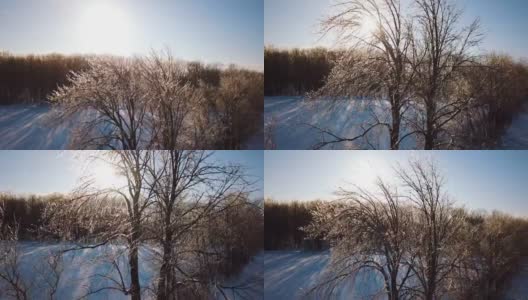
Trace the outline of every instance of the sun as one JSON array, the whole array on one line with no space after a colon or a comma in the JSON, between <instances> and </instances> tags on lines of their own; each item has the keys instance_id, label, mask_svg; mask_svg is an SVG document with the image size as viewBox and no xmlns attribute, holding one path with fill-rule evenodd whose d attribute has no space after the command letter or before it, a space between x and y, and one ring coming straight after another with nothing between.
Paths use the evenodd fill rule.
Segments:
<instances>
[{"instance_id":1,"label":"sun","mask_svg":"<svg viewBox=\"0 0 528 300\"><path fill-rule=\"evenodd\" d=\"M375 33L375 32L378 28L378 21L375 17L371 16L364 16L361 21L360 32L362 35L369 36Z\"/></svg>"},{"instance_id":2,"label":"sun","mask_svg":"<svg viewBox=\"0 0 528 300\"><path fill-rule=\"evenodd\" d=\"M110 1L90 1L83 9L79 18L77 31L79 40L83 51L90 53L101 54L128 54L131 31L131 23L123 9Z\"/></svg>"}]
</instances>

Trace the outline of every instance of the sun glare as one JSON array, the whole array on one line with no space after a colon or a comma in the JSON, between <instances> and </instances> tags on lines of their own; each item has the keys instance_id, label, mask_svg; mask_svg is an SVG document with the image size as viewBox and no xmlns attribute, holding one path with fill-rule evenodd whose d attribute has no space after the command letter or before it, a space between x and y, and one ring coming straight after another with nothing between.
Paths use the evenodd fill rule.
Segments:
<instances>
[{"instance_id":1,"label":"sun glare","mask_svg":"<svg viewBox=\"0 0 528 300\"><path fill-rule=\"evenodd\" d=\"M78 24L78 37L85 52L101 54L117 54L119 55L128 54L129 48L131 24L127 16L124 11L113 3L100 1L102 2L91 2L82 11Z\"/></svg>"},{"instance_id":2,"label":"sun glare","mask_svg":"<svg viewBox=\"0 0 528 300\"><path fill-rule=\"evenodd\" d=\"M377 22L376 18L372 17L364 17L362 20L361 28L360 30L361 34L368 36L376 31L378 25Z\"/></svg>"},{"instance_id":3,"label":"sun glare","mask_svg":"<svg viewBox=\"0 0 528 300\"><path fill-rule=\"evenodd\" d=\"M90 167L89 173L93 176L94 182L97 186L107 188L119 188L125 184L124 179L118 176L115 169L108 163L103 161L94 161Z\"/></svg>"}]
</instances>

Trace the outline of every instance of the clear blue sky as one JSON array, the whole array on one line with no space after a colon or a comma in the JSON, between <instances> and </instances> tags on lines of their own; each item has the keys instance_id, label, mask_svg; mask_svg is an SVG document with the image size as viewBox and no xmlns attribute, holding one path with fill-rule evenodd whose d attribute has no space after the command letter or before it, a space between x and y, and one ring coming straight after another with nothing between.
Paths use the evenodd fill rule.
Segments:
<instances>
[{"instance_id":1,"label":"clear blue sky","mask_svg":"<svg viewBox=\"0 0 528 300\"><path fill-rule=\"evenodd\" d=\"M31 194L67 193L76 187L82 177L92 175L96 180L96 184L103 186L121 183L111 168L102 163L83 163L89 151L13 151L5 150L0 152L0 192ZM259 190L253 193L253 197L263 198L263 151L215 151L211 159L224 163L233 163L242 165L251 180L257 182L254 188Z\"/></svg>"},{"instance_id":2,"label":"clear blue sky","mask_svg":"<svg viewBox=\"0 0 528 300\"><path fill-rule=\"evenodd\" d=\"M466 25L477 16L481 18L483 29L486 37L481 47L483 51L492 51L507 53L519 58L520 57L528 58L528 41L526 33L528 26L528 19L525 15L528 11L528 1L522 0L455 0L456 4L465 9L465 15L463 21ZM280 47L298 47L331 46L336 45L331 38L319 41L318 28L319 20L330 11L332 0L265 0L265 15L264 38L265 44Z\"/></svg>"},{"instance_id":3,"label":"clear blue sky","mask_svg":"<svg viewBox=\"0 0 528 300\"><path fill-rule=\"evenodd\" d=\"M0 49L20 54L57 52L64 53L106 53L122 55L145 54L153 48L158 49L169 47L174 55L184 60L199 60L211 63L238 64L262 70L263 60L263 0L70 0L0 0Z\"/></svg>"},{"instance_id":4,"label":"clear blue sky","mask_svg":"<svg viewBox=\"0 0 528 300\"><path fill-rule=\"evenodd\" d=\"M399 163L403 166L411 158L431 158L437 161L447 180L449 192L457 203L471 209L499 210L520 216L528 216L528 151L430 151L426 152L406 151L393 152L387 151L266 151L264 175L265 187L265 198L270 197L280 201L301 200L330 199L338 188L355 184L369 188L378 175L387 180L393 178L392 168Z\"/></svg>"}]
</instances>

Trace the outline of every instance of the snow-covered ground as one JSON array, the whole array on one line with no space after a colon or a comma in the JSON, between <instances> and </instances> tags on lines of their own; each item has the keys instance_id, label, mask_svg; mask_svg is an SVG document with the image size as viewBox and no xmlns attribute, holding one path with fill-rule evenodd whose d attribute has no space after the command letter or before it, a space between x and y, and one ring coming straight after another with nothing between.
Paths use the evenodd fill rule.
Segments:
<instances>
[{"instance_id":1,"label":"snow-covered ground","mask_svg":"<svg viewBox=\"0 0 528 300\"><path fill-rule=\"evenodd\" d=\"M115 245L109 245L91 249L77 250L64 253L62 260L62 270L55 299L76 299L88 295L87 299L129 299L129 297L114 289L99 289L117 286L111 280L121 282L120 271L125 283L129 282L128 267L125 247ZM49 289L47 283L53 280L53 269L46 263L51 254L71 246L60 244L49 244L33 242L24 242L19 244L20 262L19 267L22 279L30 292L29 299L47 299L46 293ZM263 270L263 255L258 255L239 274L225 283L226 286L243 286L247 289L236 295L236 299L241 299L240 294L245 295L250 299L261 299L263 292L263 282L262 278ZM144 299L153 298L148 288L152 287L153 281L159 269L153 261L154 253L152 248L142 247L139 254L140 266L140 282ZM2 292L4 283L0 279L0 299L6 299ZM231 290L225 290L225 294L231 299L235 299ZM216 294L212 299L225 299Z\"/></svg>"},{"instance_id":2,"label":"snow-covered ground","mask_svg":"<svg viewBox=\"0 0 528 300\"><path fill-rule=\"evenodd\" d=\"M324 274L330 258L330 252L276 251L266 251L264 257L264 299L269 299L284 300L289 299L293 300L298 299L320 299L322 296L310 291ZM382 283L375 275L367 273L357 277L355 282L349 281L340 285L340 288L334 291L332 299L385 299L378 294Z\"/></svg>"},{"instance_id":3,"label":"snow-covered ground","mask_svg":"<svg viewBox=\"0 0 528 300\"><path fill-rule=\"evenodd\" d=\"M323 100L310 102L304 101L302 97L278 96L280 97L265 97L265 105L264 109L266 123L272 125L267 128L271 128L273 143L277 149L290 150L301 150L312 149L314 145L324 140L328 141L332 139L329 135L325 134L311 126L316 126L320 129L327 130L342 138L352 138L363 132L361 125L373 121L373 112L384 121L390 120L390 116L382 116L382 107L389 104L382 101L361 100L332 102ZM528 105L523 113L518 115L503 136L500 148L509 149L528 149ZM388 129L380 128L368 134L368 142L359 140L352 143L348 142L328 146L324 149L371 149L371 145L378 149L389 149ZM399 149L414 149L417 142L415 136L404 139ZM402 137L406 132L405 126L402 126Z\"/></svg>"},{"instance_id":4,"label":"snow-covered ground","mask_svg":"<svg viewBox=\"0 0 528 300\"><path fill-rule=\"evenodd\" d=\"M513 119L512 123L503 136L501 140L500 147L501 149L514 150L524 150L528 149L528 105L525 105L523 111Z\"/></svg>"},{"instance_id":5,"label":"snow-covered ground","mask_svg":"<svg viewBox=\"0 0 528 300\"><path fill-rule=\"evenodd\" d=\"M0 150L60 150L72 148L70 142L70 138L76 125L76 122L80 122L91 117L89 113L84 113L82 116L70 121L61 123L56 120L50 105L44 104L38 105L18 105L0 106ZM241 149L256 150L264 149L263 132L261 131L251 137Z\"/></svg>"},{"instance_id":6,"label":"snow-covered ground","mask_svg":"<svg viewBox=\"0 0 528 300\"><path fill-rule=\"evenodd\" d=\"M525 258L518 271L509 282L508 281L505 287L505 294L503 297L504 300L528 300L528 258Z\"/></svg>"},{"instance_id":7,"label":"snow-covered ground","mask_svg":"<svg viewBox=\"0 0 528 300\"><path fill-rule=\"evenodd\" d=\"M48 149L53 150L64 149L68 148L69 138L72 128L70 123L57 124L51 120L51 106L47 105L11 105L9 106L0 106L0 149L20 150L23 149Z\"/></svg>"},{"instance_id":8,"label":"snow-covered ground","mask_svg":"<svg viewBox=\"0 0 528 300\"><path fill-rule=\"evenodd\" d=\"M320 129L329 131L342 138L352 138L362 133L362 125L373 120L374 113L383 121L390 120L390 116L382 116L383 107L389 104L383 101L360 100L350 101L346 100L342 101L304 101L302 97L281 97L265 97L265 104L264 111L267 124L271 124L273 141L277 149L292 150L302 150L311 149L319 142L332 140L333 138L327 134L322 134ZM378 149L388 149L388 130L379 126L368 134L368 143L364 140L360 140L329 145L324 149L371 149L371 145ZM411 136L403 141L400 149L408 149L413 147L416 143L415 137ZM402 134L407 133L402 128Z\"/></svg>"},{"instance_id":9,"label":"snow-covered ground","mask_svg":"<svg viewBox=\"0 0 528 300\"><path fill-rule=\"evenodd\" d=\"M265 291L264 298L277 300L288 299L320 299L320 296L308 293L311 289L325 273L330 260L330 252L276 251L267 251L264 255L264 287ZM385 295L380 294L382 283L381 279L370 273L357 277L355 281L350 280L340 285L334 292L331 299L386 299ZM519 272L515 274L511 281L507 285L505 295L500 299L507 300L523 300L528 299L528 260L521 267Z\"/></svg>"},{"instance_id":10,"label":"snow-covered ground","mask_svg":"<svg viewBox=\"0 0 528 300\"><path fill-rule=\"evenodd\" d=\"M264 293L264 252L255 256L249 264L245 266L239 275L227 281L224 285L228 287L242 287L238 290L228 289L224 289L224 294L230 299L237 299L241 300L246 299L252 299L256 300L263 299ZM225 297L215 290L214 298L223 300Z\"/></svg>"}]
</instances>

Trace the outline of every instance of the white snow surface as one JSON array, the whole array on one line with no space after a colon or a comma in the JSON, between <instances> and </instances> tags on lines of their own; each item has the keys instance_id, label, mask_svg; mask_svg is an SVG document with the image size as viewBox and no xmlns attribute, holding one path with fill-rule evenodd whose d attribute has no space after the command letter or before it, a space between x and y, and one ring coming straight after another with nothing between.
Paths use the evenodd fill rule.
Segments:
<instances>
[{"instance_id":1,"label":"white snow surface","mask_svg":"<svg viewBox=\"0 0 528 300\"><path fill-rule=\"evenodd\" d=\"M327 270L331 255L330 251L320 252L288 251L266 251L264 255L264 299L276 300L297 299L320 299L322 297L309 292L323 275ZM355 278L355 281L349 280L343 283L337 288L329 299L387 299L382 290L383 283L380 277L379 277L370 270L364 274ZM526 258L518 271L508 283L504 290L506 290L500 300L523 300L528 299L528 258ZM443 297L447 300L450 297Z\"/></svg>"},{"instance_id":2,"label":"white snow surface","mask_svg":"<svg viewBox=\"0 0 528 300\"><path fill-rule=\"evenodd\" d=\"M320 252L286 251L266 251L264 257L264 299L284 300L289 299L320 299L321 296L310 292L327 270L327 266L330 259L330 251ZM357 277L355 281L350 280L340 285L340 288L335 290L332 295L332 299L386 299L378 293L382 284L381 280L373 272L366 272L362 275Z\"/></svg>"},{"instance_id":3,"label":"white snow surface","mask_svg":"<svg viewBox=\"0 0 528 300\"><path fill-rule=\"evenodd\" d=\"M0 149L20 150L39 149L67 149L72 128L72 124L67 123L59 124L55 124L51 119L51 105L40 104L42 105L18 105L0 106Z\"/></svg>"},{"instance_id":4,"label":"white snow surface","mask_svg":"<svg viewBox=\"0 0 528 300\"><path fill-rule=\"evenodd\" d=\"M120 281L119 270L113 266L116 261L127 286L129 282L127 254L125 246L107 245L92 249L76 250L64 253L63 259L63 271L61 275L55 299L59 300L74 299L130 299L120 291L107 289L92 294L88 293L106 287L116 286L111 280ZM35 242L20 242L18 248L21 254L19 266L23 282L29 286L29 299L46 299L48 289L46 283L52 279L52 270L46 263L47 258L52 253L73 247L72 245ZM239 296L244 295L249 299L261 299L263 294L263 254L255 256L250 263L244 267L241 273L226 281L225 286L236 286L245 285L246 290L233 296L233 292L225 289L225 294L231 299L244 299ZM139 252L140 283L142 290L142 299L153 299L154 297L148 289L153 287L155 277L160 269L152 259L155 254L153 248L142 246ZM4 282L0 280L0 300L8 299L2 292ZM225 299L216 291L212 291L212 299Z\"/></svg>"},{"instance_id":5,"label":"white snow surface","mask_svg":"<svg viewBox=\"0 0 528 300\"><path fill-rule=\"evenodd\" d=\"M328 141L333 138L310 126L312 125L331 132L342 138L352 138L363 132L361 126L373 122L373 112L381 121L390 122L390 116L384 115L382 107L387 106L388 102L367 100L353 100L333 101L327 100L305 101L303 97L283 96L265 97L265 105L264 109L266 124L274 123L275 125L272 131L273 141L276 148L280 150L303 150L312 149L315 144L324 140ZM505 132L499 144L499 149L528 149L528 104L524 110L514 118L513 122ZM364 140L359 140L352 142L345 142L326 146L324 149L370 149L374 148L381 150L390 148L387 128L380 127L368 134L368 143ZM401 150L415 149L417 143L416 136L411 136L403 140L400 146ZM404 136L409 130L403 123L400 136Z\"/></svg>"},{"instance_id":6,"label":"white snow surface","mask_svg":"<svg viewBox=\"0 0 528 300\"><path fill-rule=\"evenodd\" d=\"M94 117L95 112L85 112L69 121L63 122L59 122L56 120L52 110L52 106L48 104L37 104L33 105L14 105L0 106L0 150L58 150L69 149L72 147L70 139L74 129L78 123ZM242 146L242 149L253 150L260 150L264 149L264 143L263 132L259 131L249 138L247 142Z\"/></svg>"},{"instance_id":7,"label":"white snow surface","mask_svg":"<svg viewBox=\"0 0 528 300\"><path fill-rule=\"evenodd\" d=\"M265 105L264 110L266 123L274 123L275 127L273 131L273 141L277 149L290 150L301 150L312 149L315 144L322 141L328 141L333 139L329 134L321 134L321 131L312 127L313 126L326 130L342 138L353 138L363 132L362 125L373 121L373 113L382 121L389 122L391 117L385 114L385 108L389 103L385 101L361 100L342 100L338 101L322 100L305 101L302 97L289 97L279 96L277 97L265 97ZM368 143L364 140L360 139L353 142L345 142L326 146L324 149L372 149L372 145L376 149L389 149L389 133L386 127L378 127L368 134ZM415 136L410 136L403 141L400 147L402 149L412 149L416 144ZM402 136L407 133L407 129L401 128Z\"/></svg>"},{"instance_id":8,"label":"white snow surface","mask_svg":"<svg viewBox=\"0 0 528 300\"><path fill-rule=\"evenodd\" d=\"M512 150L524 150L528 149L528 104L524 106L524 107L522 112L513 119L512 123L503 135L500 146L501 149Z\"/></svg>"},{"instance_id":9,"label":"white snow surface","mask_svg":"<svg viewBox=\"0 0 528 300\"><path fill-rule=\"evenodd\" d=\"M523 262L520 266L519 270L507 284L506 283L505 289L506 291L503 297L503 300L528 300L528 258L524 258Z\"/></svg>"}]
</instances>

